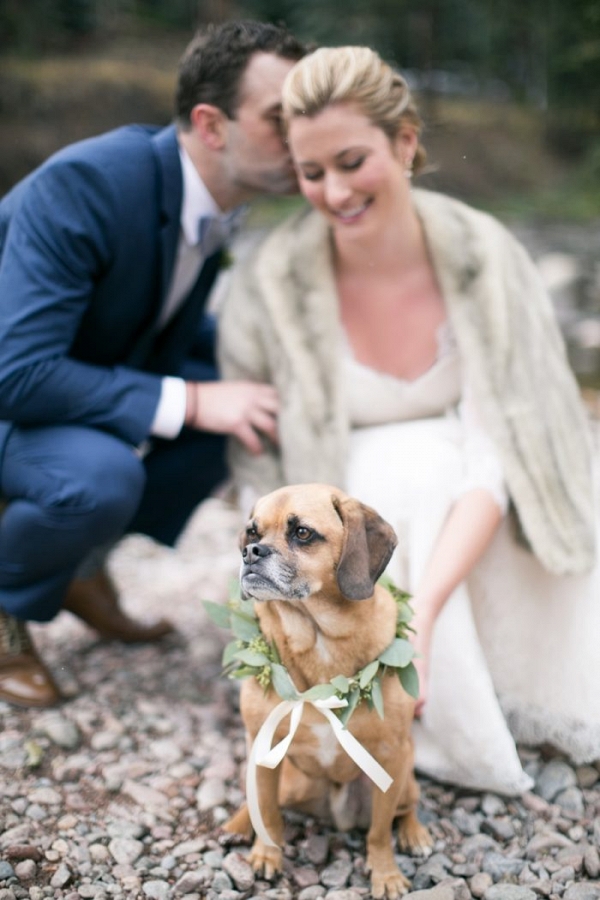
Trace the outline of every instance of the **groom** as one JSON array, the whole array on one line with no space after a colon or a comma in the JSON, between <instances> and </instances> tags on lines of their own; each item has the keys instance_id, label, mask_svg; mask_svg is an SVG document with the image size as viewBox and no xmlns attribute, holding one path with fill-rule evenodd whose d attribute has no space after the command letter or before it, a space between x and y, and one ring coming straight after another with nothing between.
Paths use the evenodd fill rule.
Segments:
<instances>
[{"instance_id":1,"label":"groom","mask_svg":"<svg viewBox=\"0 0 600 900\"><path fill-rule=\"evenodd\" d=\"M173 629L164 619L150 627L125 616L103 564L107 551L125 532L140 531L170 545L175 541L191 512L225 477L224 435L236 435L253 453L261 452L261 434L276 438L277 399L271 386L247 382L219 383L214 362L214 326L204 304L219 268L221 249L236 221L238 207L262 192L284 194L295 190L295 179L280 127L280 94L283 78L305 49L283 28L252 22L229 22L198 34L182 57L177 87L175 125L162 129L131 125L65 148L19 183L0 203L0 642L0 699L27 707L46 707L60 700L59 690L28 636L27 620L50 621L63 607L80 617L105 637L128 641L155 640Z\"/></svg>"}]
</instances>

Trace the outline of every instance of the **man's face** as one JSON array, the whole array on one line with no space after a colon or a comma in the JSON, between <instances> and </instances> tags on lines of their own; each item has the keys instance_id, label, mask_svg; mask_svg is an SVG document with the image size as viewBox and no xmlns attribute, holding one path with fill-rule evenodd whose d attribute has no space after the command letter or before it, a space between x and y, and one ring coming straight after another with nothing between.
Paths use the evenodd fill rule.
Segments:
<instances>
[{"instance_id":1,"label":"man's face","mask_svg":"<svg viewBox=\"0 0 600 900\"><path fill-rule=\"evenodd\" d=\"M281 123L281 91L284 79L295 63L271 53L257 52L251 57L242 79L239 105L234 119L227 121L227 138L225 154L226 171L229 182L245 200L259 193L289 194L297 190L296 178L287 146L283 138Z\"/></svg>"}]
</instances>

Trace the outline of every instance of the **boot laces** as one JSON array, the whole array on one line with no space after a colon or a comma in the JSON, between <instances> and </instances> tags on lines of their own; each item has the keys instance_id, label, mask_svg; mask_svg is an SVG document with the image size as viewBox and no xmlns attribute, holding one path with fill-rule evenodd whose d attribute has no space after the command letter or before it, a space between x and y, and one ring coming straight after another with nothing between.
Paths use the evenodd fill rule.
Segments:
<instances>
[{"instance_id":1,"label":"boot laces","mask_svg":"<svg viewBox=\"0 0 600 900\"><path fill-rule=\"evenodd\" d=\"M0 609L0 652L9 655L18 655L24 653L28 653L33 651L33 645L27 630L26 623L13 617Z\"/></svg>"}]
</instances>

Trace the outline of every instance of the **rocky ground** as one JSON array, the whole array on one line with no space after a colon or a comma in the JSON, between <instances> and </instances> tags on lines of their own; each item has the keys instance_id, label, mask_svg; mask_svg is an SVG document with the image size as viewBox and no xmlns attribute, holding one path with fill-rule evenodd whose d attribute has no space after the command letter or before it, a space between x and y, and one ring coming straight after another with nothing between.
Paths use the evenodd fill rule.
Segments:
<instances>
[{"instance_id":1,"label":"rocky ground","mask_svg":"<svg viewBox=\"0 0 600 900\"><path fill-rule=\"evenodd\" d=\"M211 499L200 507L174 551L139 536L128 537L111 556L111 567L127 608L138 617L170 616L178 632L158 646L134 647L99 642L85 626L64 612L50 625L33 627L35 639L68 700L57 711L20 711L0 703L0 900L80 900L129 900L181 898L185 900L245 900L259 896L276 900L358 900L369 895L362 833L339 834L311 820L287 816L285 873L271 883L255 879L245 859L249 847L224 841L217 828L242 799L241 781L246 749L237 707L237 687L220 677L220 655L226 636L208 621L201 600L223 601L238 568L237 532L241 525L239 513L223 499ZM572 767L549 749L519 748L526 768L536 781L534 790L517 800L457 790L423 779L420 814L435 838L434 852L426 861L398 854L399 865L422 900L540 900L595 900L600 897L600 766ZM520 237L528 244L553 294L559 315L581 373L600 371L600 276L593 232L576 228L567 235L521 229ZM597 418L600 413L597 390L585 394Z\"/></svg>"},{"instance_id":2,"label":"rocky ground","mask_svg":"<svg viewBox=\"0 0 600 900\"><path fill-rule=\"evenodd\" d=\"M179 632L158 646L134 647L98 642L86 627L64 612L51 625L34 627L35 638L68 699L57 711L20 711L0 704L0 900L80 900L137 900L141 898L196 900L234 900L259 897L275 900L358 900L369 896L363 833L339 834L309 819L287 816L285 873L270 883L254 877L246 859L248 846L223 841L217 827L240 802L245 745L236 702L237 688L220 677L220 653L225 637L206 619L202 599L223 600L239 565L236 538L240 515L221 498L202 505L174 551L137 536L129 537L114 553L110 564L128 609L140 616L170 615ZM399 865L423 900L537 900L593 900L600 897L600 771L594 766L572 767L551 752L520 748L527 769L536 781L535 790L517 800L457 790L423 779L421 815L435 838L434 853L425 860L398 854Z\"/></svg>"}]
</instances>

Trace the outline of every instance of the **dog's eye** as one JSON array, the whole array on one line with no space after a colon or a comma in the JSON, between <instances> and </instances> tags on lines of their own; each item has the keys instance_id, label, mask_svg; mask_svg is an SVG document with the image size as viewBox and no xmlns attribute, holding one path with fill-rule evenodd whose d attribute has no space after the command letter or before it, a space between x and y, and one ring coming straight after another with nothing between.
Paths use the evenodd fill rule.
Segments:
<instances>
[{"instance_id":1,"label":"dog's eye","mask_svg":"<svg viewBox=\"0 0 600 900\"><path fill-rule=\"evenodd\" d=\"M306 541L310 539L313 534L312 530L304 526L299 526L294 530L295 537L302 541Z\"/></svg>"},{"instance_id":2,"label":"dog's eye","mask_svg":"<svg viewBox=\"0 0 600 900\"><path fill-rule=\"evenodd\" d=\"M251 540L258 539L258 533L257 529L255 525L251 525L246 528L246 537Z\"/></svg>"}]
</instances>

